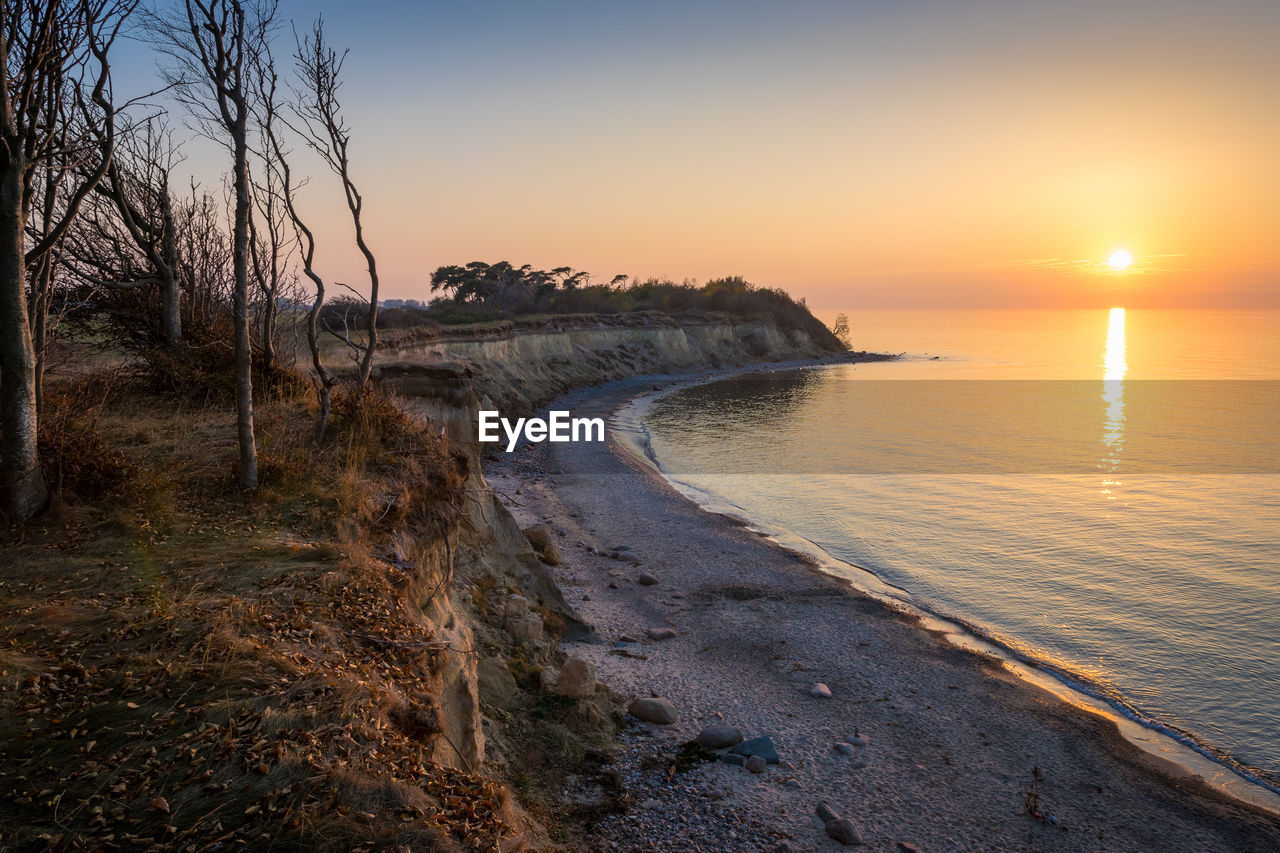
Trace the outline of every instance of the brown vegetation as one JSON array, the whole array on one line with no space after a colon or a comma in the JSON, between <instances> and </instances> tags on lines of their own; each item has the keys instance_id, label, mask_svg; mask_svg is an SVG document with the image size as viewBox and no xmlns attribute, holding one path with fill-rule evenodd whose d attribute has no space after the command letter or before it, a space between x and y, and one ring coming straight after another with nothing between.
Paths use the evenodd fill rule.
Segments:
<instances>
[{"instance_id":1,"label":"brown vegetation","mask_svg":"<svg viewBox=\"0 0 1280 853\"><path fill-rule=\"evenodd\" d=\"M238 489L233 469L235 435L227 404L173 410L165 400L96 376L50 395L60 493L52 511L19 531L8 552L0 670L0 778L11 795L0 809L0 832L10 845L56 849L203 849L215 842L257 849L349 849L358 845L490 849L505 829L506 795L496 782L437 763L433 744L442 736L435 676L448 649L420 608L448 584L450 546L467 471L467 458L374 389L337 396L331 443L318 449L309 442L309 395L276 399L260 407L263 486L250 497ZM394 534L396 547L416 550L391 557L385 552ZM92 401L85 407L62 406L62 399Z\"/></svg>"}]
</instances>

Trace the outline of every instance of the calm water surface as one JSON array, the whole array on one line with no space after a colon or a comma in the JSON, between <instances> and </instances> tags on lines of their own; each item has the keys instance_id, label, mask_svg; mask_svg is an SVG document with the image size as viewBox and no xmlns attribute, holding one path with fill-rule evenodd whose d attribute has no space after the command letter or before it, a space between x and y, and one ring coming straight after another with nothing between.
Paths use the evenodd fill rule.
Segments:
<instances>
[{"instance_id":1,"label":"calm water surface","mask_svg":"<svg viewBox=\"0 0 1280 853\"><path fill-rule=\"evenodd\" d=\"M1280 312L1119 311L850 312L855 348L908 354L901 362L838 366L717 382L681 390L661 398L646 414L652 450L665 473L769 529L782 529L909 592L922 606L968 625L1106 700L1126 715L1175 734L1253 777L1280 785L1280 331Z\"/></svg>"}]
</instances>

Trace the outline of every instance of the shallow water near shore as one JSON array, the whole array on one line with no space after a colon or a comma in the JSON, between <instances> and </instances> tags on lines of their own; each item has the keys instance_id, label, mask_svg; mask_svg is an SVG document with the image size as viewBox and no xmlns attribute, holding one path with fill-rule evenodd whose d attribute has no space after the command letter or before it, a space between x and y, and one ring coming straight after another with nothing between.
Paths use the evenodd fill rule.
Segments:
<instances>
[{"instance_id":1,"label":"shallow water near shore","mask_svg":"<svg viewBox=\"0 0 1280 853\"><path fill-rule=\"evenodd\" d=\"M874 573L886 593L970 628L1125 717L1175 738L1257 784L1280 784L1280 466L1274 448L1280 417L1280 323L1277 312L908 312L850 316L858 349L908 352L901 362L834 366L736 378L682 388L619 417L644 437L662 472L706 504L741 516L782 539Z\"/></svg>"}]
</instances>

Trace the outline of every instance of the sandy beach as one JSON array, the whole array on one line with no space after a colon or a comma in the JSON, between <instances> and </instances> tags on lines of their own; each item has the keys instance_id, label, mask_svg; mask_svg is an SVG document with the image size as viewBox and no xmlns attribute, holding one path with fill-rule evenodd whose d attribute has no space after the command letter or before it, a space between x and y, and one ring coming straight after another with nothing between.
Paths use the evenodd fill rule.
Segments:
<instances>
[{"instance_id":1,"label":"sandy beach","mask_svg":"<svg viewBox=\"0 0 1280 853\"><path fill-rule=\"evenodd\" d=\"M630 721L614 764L632 806L600 822L593 839L598 850L837 850L814 811L820 802L852 821L867 850L1259 851L1280 849L1280 819L1243 805L1148 757L1123 739L1110 722L1074 708L1014 677L997 662L955 647L732 519L701 511L609 437L608 443L526 445L486 465L486 479L507 498L520 525L548 524L564 561L552 571L566 598L599 635L599 642L565 644L565 651L590 661L624 708L634 697L659 696L671 701L680 716L671 726ZM747 739L770 736L781 760L758 773L717 760L669 773L681 745L712 724L737 727ZM655 384L653 378L628 380L576 393L555 403L579 416L605 416ZM648 629L671 629L673 638L652 640ZM1027 794L1034 793L1040 818L1027 814ZM563 798L590 797L571 782ZM829 687L830 697L812 695L818 682Z\"/></svg>"}]
</instances>

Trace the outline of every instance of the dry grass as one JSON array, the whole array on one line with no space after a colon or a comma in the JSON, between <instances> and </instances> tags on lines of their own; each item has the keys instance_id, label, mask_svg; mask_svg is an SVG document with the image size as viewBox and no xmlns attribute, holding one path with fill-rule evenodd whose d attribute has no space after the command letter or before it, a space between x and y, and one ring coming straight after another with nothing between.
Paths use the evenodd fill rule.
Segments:
<instances>
[{"instance_id":1,"label":"dry grass","mask_svg":"<svg viewBox=\"0 0 1280 853\"><path fill-rule=\"evenodd\" d=\"M0 804L0 839L7 849L205 850L210 849L496 849L507 807L504 789L487 779L432 763L441 714L433 695L442 646L418 608L423 589L439 583L428 556L455 524L466 458L376 393L341 402L326 447L311 448L311 400L289 394L264 404L257 414L264 485L251 497L235 487L233 418L229 409L191 406L91 378L66 399L95 400L81 416L66 415L56 445L62 492L52 511L10 534L0 592L0 787L11 793ZM407 571L377 558L392 540L423 568Z\"/></svg>"}]
</instances>

